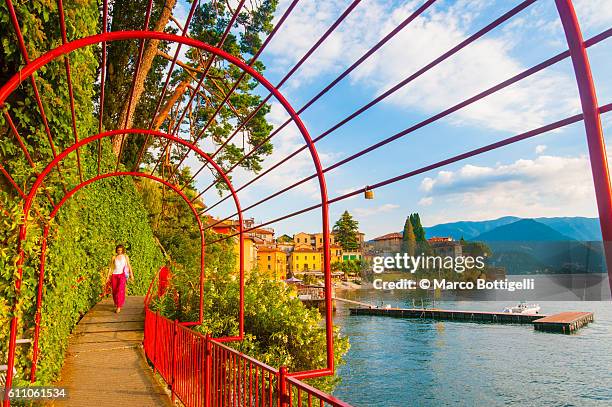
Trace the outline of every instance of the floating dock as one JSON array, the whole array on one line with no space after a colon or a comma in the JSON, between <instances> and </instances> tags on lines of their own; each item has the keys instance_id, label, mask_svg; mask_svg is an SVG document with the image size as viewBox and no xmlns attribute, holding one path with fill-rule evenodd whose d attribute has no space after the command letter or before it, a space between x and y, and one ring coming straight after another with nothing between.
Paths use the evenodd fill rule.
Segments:
<instances>
[{"instance_id":1,"label":"floating dock","mask_svg":"<svg viewBox=\"0 0 612 407\"><path fill-rule=\"evenodd\" d=\"M553 315L533 314L518 314L499 312L467 311L456 310L405 308L350 308L351 315L359 315L382 316L402 318L414 318L455 321L462 322L480 322L499 323L522 324L533 324L535 329L548 332L572 333L593 321L593 312L565 312Z\"/></svg>"},{"instance_id":2,"label":"floating dock","mask_svg":"<svg viewBox=\"0 0 612 407\"><path fill-rule=\"evenodd\" d=\"M594 314L591 312L563 312L561 313L544 317L533 321L534 327L536 330L552 332L559 332L569 334L581 328L594 320Z\"/></svg>"}]
</instances>

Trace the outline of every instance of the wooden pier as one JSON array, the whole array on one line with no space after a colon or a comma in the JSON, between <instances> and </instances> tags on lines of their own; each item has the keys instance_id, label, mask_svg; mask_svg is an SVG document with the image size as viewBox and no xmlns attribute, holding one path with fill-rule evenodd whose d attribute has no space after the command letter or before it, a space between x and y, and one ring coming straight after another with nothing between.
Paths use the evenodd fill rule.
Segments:
<instances>
[{"instance_id":1,"label":"wooden pier","mask_svg":"<svg viewBox=\"0 0 612 407\"><path fill-rule=\"evenodd\" d=\"M521 324L533 324L535 329L548 332L572 333L593 321L593 312L566 312L554 315L532 314L518 314L499 312L467 311L456 310L405 308L350 308L351 315L359 315L382 316L401 318L414 318L455 321L462 322L481 322L498 323Z\"/></svg>"},{"instance_id":2,"label":"wooden pier","mask_svg":"<svg viewBox=\"0 0 612 407\"><path fill-rule=\"evenodd\" d=\"M569 334L581 328L594 320L594 314L591 312L563 312L561 313L541 318L533 321L535 330L551 332L557 332Z\"/></svg>"}]
</instances>

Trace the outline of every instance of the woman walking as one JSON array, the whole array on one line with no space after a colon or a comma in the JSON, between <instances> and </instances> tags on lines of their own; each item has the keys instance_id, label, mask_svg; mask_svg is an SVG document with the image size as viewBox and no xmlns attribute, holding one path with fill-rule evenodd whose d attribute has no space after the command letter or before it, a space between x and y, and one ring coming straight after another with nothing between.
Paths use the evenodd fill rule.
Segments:
<instances>
[{"instance_id":1,"label":"woman walking","mask_svg":"<svg viewBox=\"0 0 612 407\"><path fill-rule=\"evenodd\" d=\"M134 278L129 258L125 252L125 247L121 244L116 246L116 255L112 256L109 272L109 277L111 281L112 292L114 304L116 308L116 313L120 313L125 301L125 295L126 281L128 276L133 282Z\"/></svg>"}]
</instances>

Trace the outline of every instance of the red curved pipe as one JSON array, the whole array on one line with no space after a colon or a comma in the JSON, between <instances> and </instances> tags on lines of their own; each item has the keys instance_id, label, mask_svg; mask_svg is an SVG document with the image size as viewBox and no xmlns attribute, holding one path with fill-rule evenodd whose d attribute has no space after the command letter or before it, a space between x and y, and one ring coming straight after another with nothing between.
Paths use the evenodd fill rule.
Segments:
<instances>
[{"instance_id":1,"label":"red curved pipe","mask_svg":"<svg viewBox=\"0 0 612 407\"><path fill-rule=\"evenodd\" d=\"M44 54L36 60L29 63L19 72L14 75L0 89L0 109L4 104L6 99L20 84L23 80L29 78L40 68L54 59L77 49L99 43L133 39L155 39L164 41L175 42L202 49L224 59L250 75L272 93L293 120L302 135L311 155L315 167L320 188L321 201L323 245L323 270L325 275L324 282L326 299L325 303L326 313L325 317L327 352L326 358L327 366L326 371L334 372L333 332L330 259L329 255L330 247L329 237L330 233L326 183L318 153L308 132L300 118L284 96L266 79L257 71L238 58L222 50L192 38L178 36L162 32L146 31L120 31L99 34L79 39L60 46ZM24 214L28 213L36 192L34 188L24 206ZM11 320L11 342L15 341L16 329L16 319ZM19 267L19 279L15 284L20 286L23 267ZM123 134L128 130L117 130L115 134ZM187 145L184 141L177 138L176 142ZM11 384L9 379L10 371L7 377L7 387ZM146 131L141 129L139 133L146 135ZM26 230L23 230L23 239L25 239ZM242 234L242 220L239 228ZM243 245L242 235L239 244ZM12 349L14 358L14 342ZM11 363L9 370L13 368Z\"/></svg>"},{"instance_id":2,"label":"red curved pipe","mask_svg":"<svg viewBox=\"0 0 612 407\"><path fill-rule=\"evenodd\" d=\"M556 6L564 29L577 82L583 115L590 161L592 171L601 230L608 272L610 289L612 290L612 192L604 138L596 95L595 87L592 76L588 57L580 26L571 0L555 0Z\"/></svg>"},{"instance_id":3,"label":"red curved pipe","mask_svg":"<svg viewBox=\"0 0 612 407\"><path fill-rule=\"evenodd\" d=\"M118 176L131 176L148 178L163 184L175 191L186 202L196 219L200 231L201 243L200 282L201 287L203 286L204 277L205 269L204 271L205 241L204 226L195 207L193 205L190 200L178 187L163 179L146 173L136 172L112 172L98 175L79 184L68 192L54 207L49 217L51 219L55 218L59 210L76 192L94 182L107 178ZM33 343L33 347L32 366L30 376L30 381L34 383L36 372L38 355L42 299L43 295L44 276L46 257L47 241L49 233L49 225L44 227L43 236L43 241L41 249L38 287L37 296L37 302L35 316L35 327ZM202 324L203 316L202 288L201 288L199 318L198 324Z\"/></svg>"}]
</instances>

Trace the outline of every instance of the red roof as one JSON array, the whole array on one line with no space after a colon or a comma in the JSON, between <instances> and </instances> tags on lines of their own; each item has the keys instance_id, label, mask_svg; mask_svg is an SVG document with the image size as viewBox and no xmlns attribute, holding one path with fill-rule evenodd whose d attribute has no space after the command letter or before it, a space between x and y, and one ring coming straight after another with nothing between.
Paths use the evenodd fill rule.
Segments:
<instances>
[{"instance_id":1,"label":"red roof","mask_svg":"<svg viewBox=\"0 0 612 407\"><path fill-rule=\"evenodd\" d=\"M430 243L439 242L448 242L452 241L452 237L439 237L435 236L427 239Z\"/></svg>"},{"instance_id":2,"label":"red roof","mask_svg":"<svg viewBox=\"0 0 612 407\"><path fill-rule=\"evenodd\" d=\"M273 231L262 228L255 228L257 229L253 229L249 232L260 234L268 234L273 235L274 233Z\"/></svg>"},{"instance_id":3,"label":"red roof","mask_svg":"<svg viewBox=\"0 0 612 407\"><path fill-rule=\"evenodd\" d=\"M400 233L390 233L373 239L375 241L389 240L398 239L402 239L402 234Z\"/></svg>"}]
</instances>

